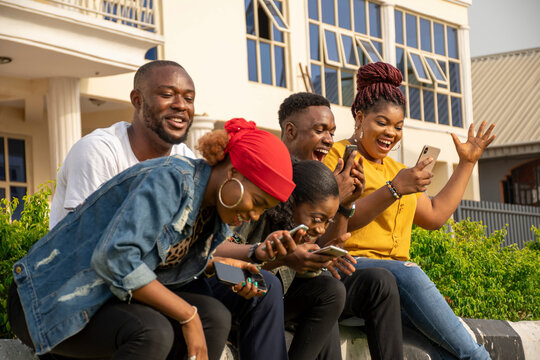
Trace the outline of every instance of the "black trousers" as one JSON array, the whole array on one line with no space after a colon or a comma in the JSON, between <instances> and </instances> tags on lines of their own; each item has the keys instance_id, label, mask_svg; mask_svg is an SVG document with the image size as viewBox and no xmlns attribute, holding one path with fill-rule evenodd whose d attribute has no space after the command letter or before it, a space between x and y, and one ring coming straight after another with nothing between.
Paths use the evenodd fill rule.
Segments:
<instances>
[{"instance_id":1,"label":"black trousers","mask_svg":"<svg viewBox=\"0 0 540 360\"><path fill-rule=\"evenodd\" d=\"M382 268L367 268L356 270L351 276L342 275L342 280L346 288L347 294L343 317L357 316L364 319L366 323L366 334L372 360L385 359L394 360L403 358L403 340L399 292L396 279L390 271Z\"/></svg>"},{"instance_id":2,"label":"black trousers","mask_svg":"<svg viewBox=\"0 0 540 360\"><path fill-rule=\"evenodd\" d=\"M102 306L83 330L60 343L44 358L57 359L126 359L141 360L184 359L187 354L187 349L184 341L179 323L148 306L140 303L126 303L113 298ZM202 321L210 359L219 359L223 350L230 329L231 317L230 313L224 305L217 299L204 295L178 291L178 295L191 304L197 306L199 315ZM16 287L13 283L9 291L8 302L8 315L13 331L23 343L33 348Z\"/></svg>"},{"instance_id":3,"label":"black trousers","mask_svg":"<svg viewBox=\"0 0 540 360\"><path fill-rule=\"evenodd\" d=\"M337 322L345 303L345 288L341 282L325 272L321 275L313 278L295 278L284 297L285 321L292 321L295 325L295 333L288 352L290 360L341 360L339 329Z\"/></svg>"}]
</instances>

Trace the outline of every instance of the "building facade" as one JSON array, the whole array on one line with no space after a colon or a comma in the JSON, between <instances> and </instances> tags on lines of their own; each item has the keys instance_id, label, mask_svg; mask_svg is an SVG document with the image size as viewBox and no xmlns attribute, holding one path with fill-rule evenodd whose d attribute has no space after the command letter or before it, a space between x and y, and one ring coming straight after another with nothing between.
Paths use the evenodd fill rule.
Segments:
<instances>
[{"instance_id":1,"label":"building facade","mask_svg":"<svg viewBox=\"0 0 540 360\"><path fill-rule=\"evenodd\" d=\"M323 95L331 101L337 123L336 140L349 137L354 129L350 108L355 95L355 71L367 62L384 61L396 65L404 75L402 89L408 101L403 143L391 156L413 167L424 144L442 148L428 194L435 194L446 182L459 160L449 133L454 132L464 141L469 124L473 122L468 18L467 13L472 0L405 0L379 1L357 0L106 0L0 0L0 57L11 61L0 66L0 143L3 149L0 159L0 196L12 197L36 190L39 184L52 179L70 147L81 135L121 120L130 121L132 114L129 98L134 70L149 58L169 59L183 64L196 84L196 116L187 145L193 145L198 137L233 117L239 116L256 121L259 126L279 134L277 110L284 98L295 92L312 91ZM479 200L478 174L476 169L465 193L467 199Z\"/></svg>"}]
</instances>

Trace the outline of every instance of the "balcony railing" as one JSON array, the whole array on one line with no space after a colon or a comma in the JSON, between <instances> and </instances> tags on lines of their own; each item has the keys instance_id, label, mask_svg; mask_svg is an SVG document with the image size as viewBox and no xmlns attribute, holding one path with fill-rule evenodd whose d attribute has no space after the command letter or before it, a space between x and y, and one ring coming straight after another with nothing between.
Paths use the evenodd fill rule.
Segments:
<instances>
[{"instance_id":1,"label":"balcony railing","mask_svg":"<svg viewBox=\"0 0 540 360\"><path fill-rule=\"evenodd\" d=\"M44 2L56 5L63 8L73 10L80 13L133 27L152 32L157 32L156 13L156 6L157 0L45 0Z\"/></svg>"}]
</instances>

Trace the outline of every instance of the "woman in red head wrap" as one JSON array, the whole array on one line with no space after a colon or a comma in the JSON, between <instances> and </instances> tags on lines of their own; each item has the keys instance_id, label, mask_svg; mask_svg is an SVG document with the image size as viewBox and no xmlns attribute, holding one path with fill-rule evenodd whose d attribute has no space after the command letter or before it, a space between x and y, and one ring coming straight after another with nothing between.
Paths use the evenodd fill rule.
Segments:
<instances>
[{"instance_id":1,"label":"woman in red head wrap","mask_svg":"<svg viewBox=\"0 0 540 360\"><path fill-rule=\"evenodd\" d=\"M212 132L201 139L199 149L209 162L178 157L160 158L139 163L116 176L103 185L78 208L67 216L48 234L37 242L23 259L14 264L14 282L10 290L8 312L13 331L25 343L35 349L38 354L51 353L73 358L160 359L170 358L196 360L219 359L228 336L232 316L238 323L239 347L242 359L285 359L287 355L284 333L282 292L279 280L269 272L261 271L266 287L262 290L248 276L245 281L230 287L204 275L213 275L215 261L227 263L255 273L260 272L255 265L229 258L212 258L215 248L232 234L227 226L257 218L267 209L287 200L294 188L290 155L281 141L272 134L257 129L254 123L238 118L225 123L225 130ZM295 249L294 241L286 235L289 251Z\"/></svg>"},{"instance_id":2,"label":"woman in red head wrap","mask_svg":"<svg viewBox=\"0 0 540 360\"><path fill-rule=\"evenodd\" d=\"M357 160L362 156L366 183L363 194L356 202L356 211L344 227L353 235L343 244L352 256L356 256L356 268L383 268L388 270L396 277L402 308L410 321L427 337L460 359L490 359L487 351L473 340L435 286L419 266L408 261L412 224L429 229L436 229L445 224L460 202L475 164L484 150L495 139L491 134L494 124L485 131L485 121L475 135L472 123L469 128L467 141L463 144L455 134L451 134L460 160L448 182L438 194L431 199L424 193L433 175L426 167L433 162L432 158L425 159L412 168L408 168L389 157L389 152L399 144L402 139L406 106L405 99L399 88L403 75L392 65L380 62L362 66L357 73L357 95L351 110L355 121L354 133L350 138L336 143L324 160L331 169L335 167L339 158L343 156L346 145L353 144L358 146ZM394 338L397 332L395 327L390 335ZM389 339L382 334L381 339L388 343ZM350 289L345 278L345 285Z\"/></svg>"}]
</instances>

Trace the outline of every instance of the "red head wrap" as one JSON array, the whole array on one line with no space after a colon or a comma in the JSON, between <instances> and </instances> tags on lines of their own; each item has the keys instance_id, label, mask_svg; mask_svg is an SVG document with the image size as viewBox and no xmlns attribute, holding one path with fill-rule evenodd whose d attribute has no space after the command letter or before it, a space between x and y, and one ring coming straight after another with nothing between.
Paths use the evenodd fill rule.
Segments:
<instances>
[{"instance_id":1,"label":"red head wrap","mask_svg":"<svg viewBox=\"0 0 540 360\"><path fill-rule=\"evenodd\" d=\"M265 131L257 129L255 122L246 120L241 118L236 118L230 120L225 123L225 129L228 133L230 138L225 151L229 156L233 165L238 171L262 190L279 200L283 202L287 200L294 189L295 185L292 179L292 166L289 152L285 145L275 136Z\"/></svg>"}]
</instances>

